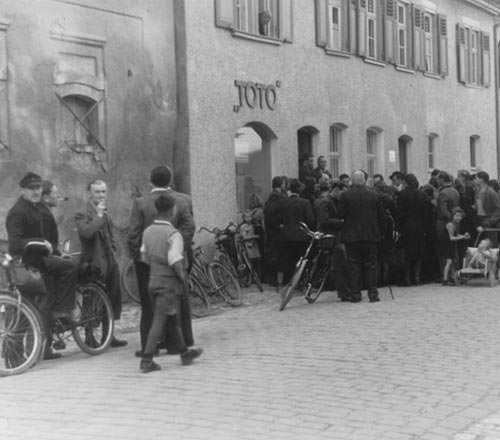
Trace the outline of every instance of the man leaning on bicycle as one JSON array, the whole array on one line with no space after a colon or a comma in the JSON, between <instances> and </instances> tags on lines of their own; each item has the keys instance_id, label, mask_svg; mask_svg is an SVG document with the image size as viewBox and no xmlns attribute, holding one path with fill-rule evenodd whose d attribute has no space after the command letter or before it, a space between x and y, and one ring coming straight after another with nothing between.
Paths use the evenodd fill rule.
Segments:
<instances>
[{"instance_id":1,"label":"man leaning on bicycle","mask_svg":"<svg viewBox=\"0 0 500 440\"><path fill-rule=\"evenodd\" d=\"M29 171L20 181L21 195L7 214L6 225L10 254L19 260L23 257L23 263L27 266L36 268L41 272L47 288L45 294L38 298L36 304L44 319L47 342L43 359L54 359L60 357L60 354L53 353L51 348L52 336L50 322L54 311L63 314L70 314L75 305L74 292L77 279L77 266L70 260L62 258L58 250L58 233L56 221L48 206L42 203L42 180L40 176ZM31 242L36 242L37 252L26 253L26 246Z\"/></svg>"}]
</instances>

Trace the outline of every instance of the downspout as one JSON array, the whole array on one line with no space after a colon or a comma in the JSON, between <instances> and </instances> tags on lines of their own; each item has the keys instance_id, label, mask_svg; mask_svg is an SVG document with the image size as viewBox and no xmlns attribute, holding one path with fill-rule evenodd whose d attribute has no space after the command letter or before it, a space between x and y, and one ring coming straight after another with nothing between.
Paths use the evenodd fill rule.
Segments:
<instances>
[{"instance_id":1,"label":"downspout","mask_svg":"<svg viewBox=\"0 0 500 440\"><path fill-rule=\"evenodd\" d=\"M494 71L495 79L494 83L495 87L495 115L496 137L497 166L497 176L500 176L500 116L499 89L500 85L499 80L499 75L498 68L499 70L498 59L499 54L498 45L498 30L500 26L500 23L496 23L493 28L494 60Z\"/></svg>"}]
</instances>

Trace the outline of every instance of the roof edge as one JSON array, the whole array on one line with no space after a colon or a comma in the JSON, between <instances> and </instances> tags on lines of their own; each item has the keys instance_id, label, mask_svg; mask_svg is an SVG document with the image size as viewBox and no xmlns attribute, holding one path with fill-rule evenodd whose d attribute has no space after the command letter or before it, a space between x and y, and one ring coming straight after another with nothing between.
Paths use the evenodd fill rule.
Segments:
<instances>
[{"instance_id":1,"label":"roof edge","mask_svg":"<svg viewBox=\"0 0 500 440\"><path fill-rule=\"evenodd\" d=\"M465 0L465 2L469 3L492 14L496 16L500 15L500 5L496 6L489 1L485 0Z\"/></svg>"}]
</instances>

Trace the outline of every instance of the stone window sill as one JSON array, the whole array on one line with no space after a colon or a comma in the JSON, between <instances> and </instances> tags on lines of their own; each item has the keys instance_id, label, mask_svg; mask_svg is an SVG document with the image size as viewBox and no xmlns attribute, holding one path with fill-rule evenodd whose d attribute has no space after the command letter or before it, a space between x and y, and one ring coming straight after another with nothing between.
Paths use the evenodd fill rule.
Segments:
<instances>
[{"instance_id":1,"label":"stone window sill","mask_svg":"<svg viewBox=\"0 0 500 440\"><path fill-rule=\"evenodd\" d=\"M397 70L401 72L403 72L409 74L415 74L415 72L414 70L404 66L400 66L396 65L395 68Z\"/></svg>"},{"instance_id":2,"label":"stone window sill","mask_svg":"<svg viewBox=\"0 0 500 440\"><path fill-rule=\"evenodd\" d=\"M282 44L280 40L273 38L248 33L233 29L232 32L232 36L238 38L259 42L272 45L278 46Z\"/></svg>"},{"instance_id":3,"label":"stone window sill","mask_svg":"<svg viewBox=\"0 0 500 440\"><path fill-rule=\"evenodd\" d=\"M440 75L432 73L426 72L425 72L422 74L426 77L438 80L442 80L443 79Z\"/></svg>"},{"instance_id":4,"label":"stone window sill","mask_svg":"<svg viewBox=\"0 0 500 440\"><path fill-rule=\"evenodd\" d=\"M352 56L348 53L340 50L333 49L326 47L324 49L326 54L332 56L347 58L349 58Z\"/></svg>"},{"instance_id":5,"label":"stone window sill","mask_svg":"<svg viewBox=\"0 0 500 440\"><path fill-rule=\"evenodd\" d=\"M365 63L374 65L380 67L386 67L386 65L385 63L375 59L367 57L364 57L363 60Z\"/></svg>"}]
</instances>

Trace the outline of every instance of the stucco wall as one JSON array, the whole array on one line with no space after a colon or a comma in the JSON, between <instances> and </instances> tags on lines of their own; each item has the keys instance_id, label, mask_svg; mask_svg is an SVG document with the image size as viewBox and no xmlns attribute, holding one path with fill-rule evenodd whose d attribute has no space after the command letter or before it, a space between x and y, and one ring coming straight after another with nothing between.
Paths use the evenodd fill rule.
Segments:
<instances>
[{"instance_id":1,"label":"stucco wall","mask_svg":"<svg viewBox=\"0 0 500 440\"><path fill-rule=\"evenodd\" d=\"M316 154L327 153L329 146L329 126L334 123L343 123L348 127L344 134L344 172L366 166L366 129L375 126L383 128L383 172L387 175L398 166L389 162L388 150L398 150L398 138L405 133L414 139L409 154L409 168L422 179L427 179L427 135L432 132L438 134L435 166L454 172L459 168L469 168L469 136L476 134L481 136L481 150L478 156L478 165L496 176L495 98L493 85L487 89L466 88L457 81L455 24L465 16L480 22L482 30L493 31L493 17L478 9L454 0L437 1L439 12L448 15L449 76L440 80L396 71L393 66L380 67L368 64L355 55L348 59L326 55L324 50L315 45L314 1L294 1L294 43L275 46L236 38L227 30L214 27L214 1L202 1L187 1L187 73L189 94L189 145L191 157L191 186L197 220L200 224L220 225L233 218L236 212L233 137L238 128L252 121L264 122L277 136L272 148L272 174L297 176L297 131L300 127L310 125L319 130ZM242 108L238 113L232 110L238 100L234 80L250 81L272 84L279 80L278 103L276 111Z\"/></svg>"},{"instance_id":2,"label":"stucco wall","mask_svg":"<svg viewBox=\"0 0 500 440\"><path fill-rule=\"evenodd\" d=\"M8 132L10 152L0 157L0 190L2 194L0 209L0 222L3 228L5 214L20 192L16 184L26 171L32 170L55 182L70 199L58 212L62 237L68 236L72 226L71 216L84 203L86 182L96 177L104 178L109 183L110 209L119 228L127 226L132 194L137 190L147 190L150 167L163 162L172 163L177 108L173 10L172 1L156 0L120 0L67 2L63 0L16 1L0 0L1 15L9 22L7 33L8 65L8 105L9 123ZM104 158L106 173L88 155L72 152L61 146L58 131L61 106L55 95L54 72L62 42L51 37L51 32L63 35L83 34L103 39L102 54L105 94L103 110L104 128L99 136L107 148Z\"/></svg>"}]
</instances>

